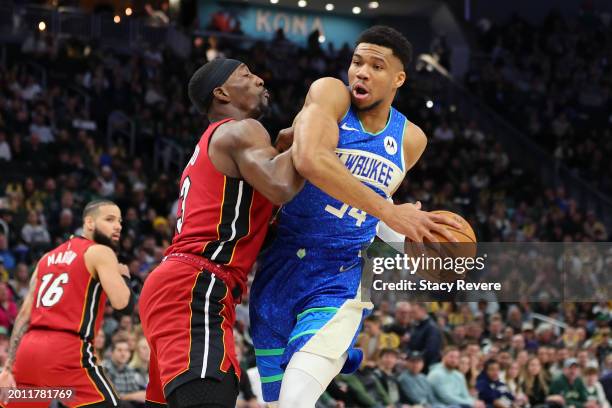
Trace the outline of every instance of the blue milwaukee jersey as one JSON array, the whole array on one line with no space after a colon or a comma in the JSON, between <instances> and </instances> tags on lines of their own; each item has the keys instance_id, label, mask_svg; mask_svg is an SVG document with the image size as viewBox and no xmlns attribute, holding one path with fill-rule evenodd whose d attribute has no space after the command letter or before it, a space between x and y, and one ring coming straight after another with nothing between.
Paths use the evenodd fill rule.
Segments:
<instances>
[{"instance_id":1,"label":"blue milwaukee jersey","mask_svg":"<svg viewBox=\"0 0 612 408\"><path fill-rule=\"evenodd\" d=\"M276 242L275 246L291 245L306 248L334 248L357 249L370 242L375 236L378 219L362 211L347 205L325 193L307 181L301 192L290 202L283 207L280 213L278 236L282 238L282 242ZM407 120L401 113L392 107L386 127L381 131L375 134L365 131L355 110L352 106L339 123L339 138L336 154L354 176L384 198L389 198L400 184L405 176L405 170L403 146L403 138Z\"/></svg>"}]
</instances>

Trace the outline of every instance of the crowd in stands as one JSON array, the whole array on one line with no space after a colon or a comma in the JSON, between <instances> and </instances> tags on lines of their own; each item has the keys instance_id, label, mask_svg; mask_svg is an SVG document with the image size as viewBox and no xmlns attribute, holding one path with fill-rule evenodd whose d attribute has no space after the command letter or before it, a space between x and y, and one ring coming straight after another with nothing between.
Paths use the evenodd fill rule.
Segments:
<instances>
[{"instance_id":1,"label":"crowd in stands","mask_svg":"<svg viewBox=\"0 0 612 408\"><path fill-rule=\"evenodd\" d=\"M467 86L521 130L600 191L612 195L612 179L608 176L612 170L612 163L606 160L612 152L612 136L610 129L612 106L612 64L610 57L612 50L612 22L609 14L597 13L587 7L579 15L565 16L552 13L540 24L535 26L516 16L502 25L486 20L480 21L477 30L481 51L487 58L475 58L466 78Z\"/></svg>"},{"instance_id":2,"label":"crowd in stands","mask_svg":"<svg viewBox=\"0 0 612 408\"><path fill-rule=\"evenodd\" d=\"M112 198L120 207L124 218L119 260L130 268L132 289L138 294L149 272L160 262L174 230L179 171L154 172L152 154L161 138L170 138L190 152L207 123L190 105L185 90L190 74L203 62L221 56L239 58L264 79L273 96L270 113L263 121L272 134L289 125L301 106L309 84L318 77L329 75L345 79L351 53L349 46L337 50L330 46L321 48L314 33L306 48L295 47L279 31L272 43L195 38L192 55L186 62L166 50L144 49L138 53L125 54L70 39L61 41L49 37L37 47L10 48L7 65L0 66L0 363L5 361L10 331L21 300L27 293L29 276L42 253L79 232L83 205L93 198ZM322 407L366 407L439 406L503 408L546 405L551 407L608 408L612 376L609 303L542 303L381 303L366 321L358 342L364 353L364 364L355 375L337 377L319 403ZM427 108L409 86L399 94L396 106L425 131L430 141L426 152L395 195L398 202L421 201L426 210L444 208L464 215L474 228L480 241L608 241L608 230L592 213L584 213L563 190L543 187L507 155L491 135L484 134L472 119L444 110ZM95 340L96 355L123 399L142 407L150 351L140 329L137 315L119 317L107 306L104 323ZM245 367L238 407L261 407L249 330L247 296L237 310L237 350ZM115 111L123 111L136 124L137 150L131 153L127 142L119 138L107 144L107 119ZM46 68L46 83L32 63ZM562 326L534 318L541 315ZM417 72L410 79L419 81Z\"/></svg>"}]
</instances>

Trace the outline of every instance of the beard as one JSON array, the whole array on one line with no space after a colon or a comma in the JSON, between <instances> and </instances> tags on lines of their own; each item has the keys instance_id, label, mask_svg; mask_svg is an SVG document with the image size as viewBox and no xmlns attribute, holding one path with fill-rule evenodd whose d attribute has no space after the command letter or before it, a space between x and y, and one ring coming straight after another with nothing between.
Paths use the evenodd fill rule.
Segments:
<instances>
[{"instance_id":1,"label":"beard","mask_svg":"<svg viewBox=\"0 0 612 408\"><path fill-rule=\"evenodd\" d=\"M262 119L269 113L270 109L270 105L268 101L262 100L258 106L255 120L260 120Z\"/></svg>"},{"instance_id":2,"label":"beard","mask_svg":"<svg viewBox=\"0 0 612 408\"><path fill-rule=\"evenodd\" d=\"M357 111L363 112L372 110L373 109L380 105L383 101L382 99L364 107L358 107L357 105L353 104Z\"/></svg>"},{"instance_id":3,"label":"beard","mask_svg":"<svg viewBox=\"0 0 612 408\"><path fill-rule=\"evenodd\" d=\"M118 249L119 245L119 243L114 241L109 237L103 234L96 228L94 228L93 235L93 241L99 244L104 245L111 248L115 253Z\"/></svg>"}]
</instances>

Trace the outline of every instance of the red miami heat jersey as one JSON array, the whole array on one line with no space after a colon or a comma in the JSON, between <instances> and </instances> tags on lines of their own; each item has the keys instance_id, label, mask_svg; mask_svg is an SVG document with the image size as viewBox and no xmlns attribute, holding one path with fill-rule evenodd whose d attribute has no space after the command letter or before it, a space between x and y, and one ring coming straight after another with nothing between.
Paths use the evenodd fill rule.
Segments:
<instances>
[{"instance_id":1,"label":"red miami heat jersey","mask_svg":"<svg viewBox=\"0 0 612 408\"><path fill-rule=\"evenodd\" d=\"M246 284L247 277L263 244L274 205L242 179L225 176L215 168L208 155L208 147L211 136L218 127L233 119L226 119L210 125L201 138L181 177L180 194L177 211L177 224L172 244L166 251L166 255L177 253L197 254L221 265L225 265L238 273L231 276L238 279L242 285Z\"/></svg>"},{"instance_id":2,"label":"red miami heat jersey","mask_svg":"<svg viewBox=\"0 0 612 408\"><path fill-rule=\"evenodd\" d=\"M72 332L87 340L92 340L100 326L103 317L106 300L106 296L99 281L92 276L87 269L84 257L86 250L96 242L81 237L74 237L43 256L38 264L38 270L31 315L30 330L39 329Z\"/></svg>"}]
</instances>

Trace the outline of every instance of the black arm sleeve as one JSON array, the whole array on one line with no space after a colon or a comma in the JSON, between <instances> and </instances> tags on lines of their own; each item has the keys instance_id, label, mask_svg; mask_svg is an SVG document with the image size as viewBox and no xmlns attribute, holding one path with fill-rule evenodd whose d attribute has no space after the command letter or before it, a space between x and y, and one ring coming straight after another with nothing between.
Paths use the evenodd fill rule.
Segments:
<instances>
[{"instance_id":1,"label":"black arm sleeve","mask_svg":"<svg viewBox=\"0 0 612 408\"><path fill-rule=\"evenodd\" d=\"M129 290L130 290L130 295L128 303L125 308L115 311L120 315L128 315L133 313L136 302L135 294L131 288L130 281L129 277L123 276L122 276L127 285Z\"/></svg>"}]
</instances>

